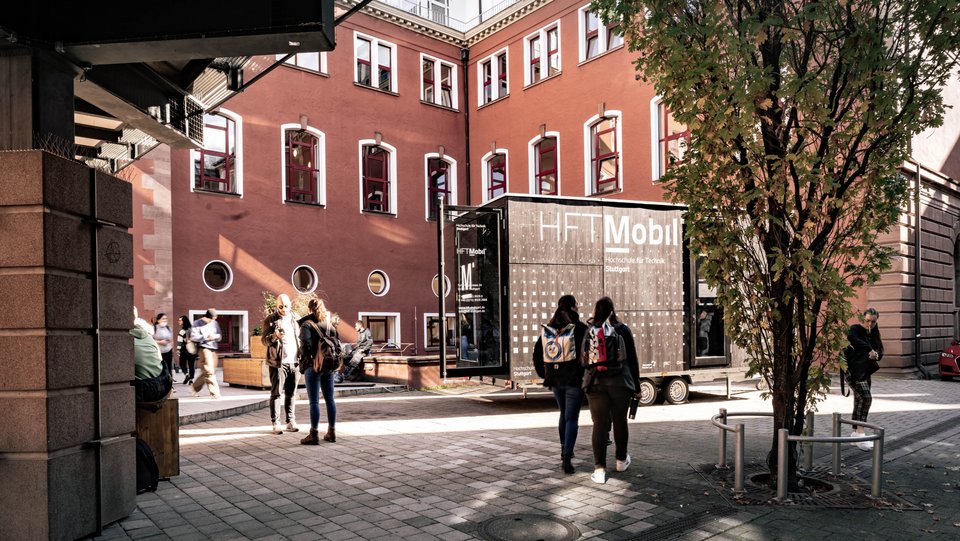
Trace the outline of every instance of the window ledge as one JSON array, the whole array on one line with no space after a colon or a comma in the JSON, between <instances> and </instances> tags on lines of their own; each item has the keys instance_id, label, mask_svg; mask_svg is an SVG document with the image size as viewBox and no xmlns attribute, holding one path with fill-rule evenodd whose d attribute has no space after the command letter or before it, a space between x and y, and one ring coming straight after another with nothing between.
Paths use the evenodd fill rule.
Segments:
<instances>
[{"instance_id":1,"label":"window ledge","mask_svg":"<svg viewBox=\"0 0 960 541\"><path fill-rule=\"evenodd\" d=\"M578 63L578 68L586 64L606 56L612 53L622 49L625 47L623 43L611 49L605 51L593 57L584 60Z\"/></svg>"},{"instance_id":2,"label":"window ledge","mask_svg":"<svg viewBox=\"0 0 960 541\"><path fill-rule=\"evenodd\" d=\"M383 90L379 88L362 84L358 82L354 82L354 85L361 88L392 96L399 97L399 93L392 91Z\"/></svg>"},{"instance_id":3,"label":"window ledge","mask_svg":"<svg viewBox=\"0 0 960 541\"><path fill-rule=\"evenodd\" d=\"M289 64L284 63L284 67L290 68L299 71L307 73L313 75L317 75L325 78L329 78L329 74L321 71L311 69Z\"/></svg>"},{"instance_id":4,"label":"window ledge","mask_svg":"<svg viewBox=\"0 0 960 541\"><path fill-rule=\"evenodd\" d=\"M618 188L601 192L594 192L586 197L602 198L608 196L622 194L624 191L622 187L618 187Z\"/></svg>"},{"instance_id":5,"label":"window ledge","mask_svg":"<svg viewBox=\"0 0 960 541\"><path fill-rule=\"evenodd\" d=\"M485 108L499 102L504 100L510 96L508 92L506 95L497 98L478 106L478 110Z\"/></svg>"},{"instance_id":6,"label":"window ledge","mask_svg":"<svg viewBox=\"0 0 960 541\"><path fill-rule=\"evenodd\" d=\"M196 193L210 195L217 195L239 198L243 197L241 193L226 192L199 188L194 187L192 192Z\"/></svg>"},{"instance_id":7,"label":"window ledge","mask_svg":"<svg viewBox=\"0 0 960 541\"><path fill-rule=\"evenodd\" d=\"M445 106L441 104L438 104L421 99L421 104L429 106L443 110L453 112L459 112L459 109L452 107Z\"/></svg>"},{"instance_id":8,"label":"window ledge","mask_svg":"<svg viewBox=\"0 0 960 541\"><path fill-rule=\"evenodd\" d=\"M293 205L311 207L324 209L326 204L318 203L309 203L298 201L286 199L285 198L284 203Z\"/></svg>"},{"instance_id":9,"label":"window ledge","mask_svg":"<svg viewBox=\"0 0 960 541\"><path fill-rule=\"evenodd\" d=\"M376 216L380 216L396 218L397 217L396 213L391 212L377 211L373 210L361 209L361 214Z\"/></svg>"},{"instance_id":10,"label":"window ledge","mask_svg":"<svg viewBox=\"0 0 960 541\"><path fill-rule=\"evenodd\" d=\"M543 78L538 81L534 83L529 84L523 88L526 90L542 84L553 79L560 77L562 74L562 70L553 75Z\"/></svg>"}]
</instances>

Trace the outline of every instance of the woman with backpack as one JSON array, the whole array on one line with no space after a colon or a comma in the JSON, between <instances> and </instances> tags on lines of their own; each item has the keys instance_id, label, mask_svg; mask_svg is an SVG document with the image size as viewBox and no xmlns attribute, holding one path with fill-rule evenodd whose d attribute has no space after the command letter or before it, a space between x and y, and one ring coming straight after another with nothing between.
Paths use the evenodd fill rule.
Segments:
<instances>
[{"instance_id":1,"label":"woman with backpack","mask_svg":"<svg viewBox=\"0 0 960 541\"><path fill-rule=\"evenodd\" d=\"M322 300L314 298L309 301L308 306L309 314L299 320L301 346L300 371L305 375L310 415L310 430L308 435L299 442L304 445L318 445L320 440L318 428L320 414L319 399L321 392L325 403L328 422L328 429L322 440L335 443L336 406L334 400L334 370L321 368L316 361L319 351L322 360L321 342L334 345L335 355L339 355L339 337L336 327L331 324L327 310Z\"/></svg>"},{"instance_id":2,"label":"woman with backpack","mask_svg":"<svg viewBox=\"0 0 960 541\"><path fill-rule=\"evenodd\" d=\"M588 326L581 322L577 309L576 298L572 295L564 295L558 301L558 307L551 320L545 325L541 334L534 347L533 358L535 368L545 387L551 388L560 411L559 422L559 437L561 445L562 468L565 473L571 474L576 471L571 462L579 428L579 416L584 397L581 387L583 378L583 368L580 360L583 341Z\"/></svg>"},{"instance_id":3,"label":"woman with backpack","mask_svg":"<svg viewBox=\"0 0 960 541\"><path fill-rule=\"evenodd\" d=\"M582 359L585 366L583 388L587 395L593 424L592 443L595 466L591 479L597 483L606 483L606 458L607 438L612 422L615 444L616 470L621 473L630 466L631 459L627 451L628 437L627 415L631 398L639 388L639 368L636 350L631 330L617 319L612 301L608 296L597 300L593 316L588 322L588 330L583 341Z\"/></svg>"}]
</instances>

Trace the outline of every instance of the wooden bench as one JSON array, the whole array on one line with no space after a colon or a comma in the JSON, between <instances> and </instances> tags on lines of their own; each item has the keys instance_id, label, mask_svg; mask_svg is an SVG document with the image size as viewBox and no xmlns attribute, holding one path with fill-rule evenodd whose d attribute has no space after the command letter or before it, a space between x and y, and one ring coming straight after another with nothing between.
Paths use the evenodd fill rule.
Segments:
<instances>
[{"instance_id":1,"label":"wooden bench","mask_svg":"<svg viewBox=\"0 0 960 541\"><path fill-rule=\"evenodd\" d=\"M162 402L159 409L153 412L153 408L136 407L136 429L138 437L146 442L153 452L161 479L179 475L179 399L174 395Z\"/></svg>"}]
</instances>

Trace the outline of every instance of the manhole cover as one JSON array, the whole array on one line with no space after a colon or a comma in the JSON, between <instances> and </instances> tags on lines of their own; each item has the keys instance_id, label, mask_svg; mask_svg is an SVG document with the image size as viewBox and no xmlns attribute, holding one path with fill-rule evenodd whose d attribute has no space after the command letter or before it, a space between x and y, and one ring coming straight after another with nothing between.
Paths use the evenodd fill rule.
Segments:
<instances>
[{"instance_id":1,"label":"manhole cover","mask_svg":"<svg viewBox=\"0 0 960 541\"><path fill-rule=\"evenodd\" d=\"M564 520L542 515L522 514L515 514L493 518L482 523L479 529L478 533L481 538L490 541L572 541L580 538L580 531L571 523Z\"/></svg>"}]
</instances>

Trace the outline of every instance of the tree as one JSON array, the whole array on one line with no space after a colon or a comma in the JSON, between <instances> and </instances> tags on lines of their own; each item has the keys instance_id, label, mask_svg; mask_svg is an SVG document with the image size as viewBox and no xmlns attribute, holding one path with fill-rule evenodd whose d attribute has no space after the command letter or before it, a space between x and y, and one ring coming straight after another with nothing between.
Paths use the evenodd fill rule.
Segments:
<instances>
[{"instance_id":1,"label":"tree","mask_svg":"<svg viewBox=\"0 0 960 541\"><path fill-rule=\"evenodd\" d=\"M690 128L689 149L677 156L663 179L670 200L687 205L686 223L691 250L703 256L702 268L710 285L716 286L731 339L750 356L750 374L762 374L770 385L774 417L774 437L767 464L776 473L776 430L782 428L802 434L805 412L823 398L838 363L855 290L875 281L889 265L890 251L878 245L877 236L896 222L908 191L908 181L899 174L911 136L942 121L941 87L955 69L960 48L960 5L950 0L595 0L591 8L606 22L618 20L644 80L652 82L674 119ZM796 452L790 446L790 485L796 483Z\"/></svg>"}]
</instances>

